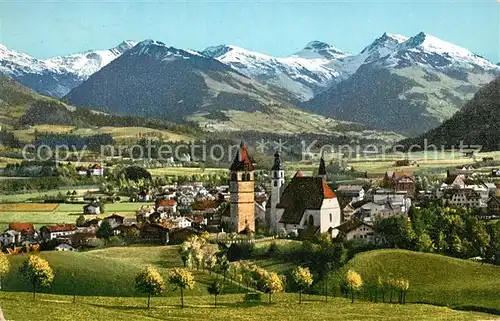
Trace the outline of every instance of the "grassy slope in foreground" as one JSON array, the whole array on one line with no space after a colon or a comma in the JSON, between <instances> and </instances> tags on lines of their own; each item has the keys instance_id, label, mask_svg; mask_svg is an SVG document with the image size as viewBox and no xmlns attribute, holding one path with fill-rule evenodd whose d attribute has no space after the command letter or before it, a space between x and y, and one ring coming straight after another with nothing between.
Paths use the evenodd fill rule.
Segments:
<instances>
[{"instance_id":1,"label":"grassy slope in foreground","mask_svg":"<svg viewBox=\"0 0 500 321\"><path fill-rule=\"evenodd\" d=\"M410 289L407 296L407 302L421 302L458 307L473 306L500 309L500 266L489 265L435 254L423 253L400 250L379 250L362 253L356 256L344 267L342 274L348 269L352 269L360 273L364 280L377 280L378 276L387 277L402 277L408 279L410 283Z\"/></svg>"},{"instance_id":2,"label":"grassy slope in foreground","mask_svg":"<svg viewBox=\"0 0 500 321\"><path fill-rule=\"evenodd\" d=\"M326 303L318 297L312 297L304 296L307 301L299 306L297 294L282 294L274 295L272 304L263 303L259 305L246 304L242 302L242 295L224 295L218 298L218 308L213 308L213 297L208 295L185 298L186 309L180 309L179 297L159 298L152 298L152 309L145 308L146 298L78 297L76 305L71 303L73 297L57 295L39 295L35 304L28 293L10 293L0 292L0 300L5 317L10 320L25 320L36 321L40 320L62 321L78 319L84 321L90 320L95 321L121 320L126 321L167 320L204 320L208 321L225 320L239 321L244 320L288 321L317 320L339 321L343 320L379 320L383 321L416 320L424 321L439 320L493 320L495 316L479 313L456 311L443 307L437 307L428 305L410 304L405 305L358 302L351 304L349 300L339 298L335 298Z\"/></svg>"},{"instance_id":3,"label":"grassy slope in foreground","mask_svg":"<svg viewBox=\"0 0 500 321\"><path fill-rule=\"evenodd\" d=\"M57 294L73 294L75 287L77 295L112 296L134 296L138 294L134 289L134 278L143 265L151 265L156 267L165 280L167 279L167 269L182 266L177 246L132 246L130 247L116 247L86 252L40 252L39 255L47 260L53 269L55 274L54 282L51 288L39 290L43 292ZM30 285L20 280L17 273L20 264L27 259L28 254L10 256L11 269L7 277L2 280L2 291L24 291L29 292L31 289ZM216 278L207 272L193 271L196 282L195 288L184 293L188 296L207 294L206 286ZM238 287L233 284L227 284L226 293L239 293ZM169 296L177 296L179 291L173 292L170 285L164 295Z\"/></svg>"}]
</instances>

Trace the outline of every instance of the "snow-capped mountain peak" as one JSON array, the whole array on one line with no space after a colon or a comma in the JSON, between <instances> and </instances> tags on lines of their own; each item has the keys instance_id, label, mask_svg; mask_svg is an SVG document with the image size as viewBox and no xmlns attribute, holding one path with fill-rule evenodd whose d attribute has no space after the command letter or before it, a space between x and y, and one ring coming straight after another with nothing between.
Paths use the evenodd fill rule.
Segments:
<instances>
[{"instance_id":1,"label":"snow-capped mountain peak","mask_svg":"<svg viewBox=\"0 0 500 321\"><path fill-rule=\"evenodd\" d=\"M395 34L390 34L385 32L382 36L376 39L368 46L364 48L361 52L361 54L376 54L378 57L382 57L390 53L392 53L395 48L400 44L408 40L406 36Z\"/></svg>"},{"instance_id":2,"label":"snow-capped mountain peak","mask_svg":"<svg viewBox=\"0 0 500 321\"><path fill-rule=\"evenodd\" d=\"M495 65L482 57L464 48L420 31L417 35L400 44L397 49L398 53L397 52L398 57L416 57L415 54L419 54L428 57L423 61L417 60L421 63L428 63L434 67L442 67L450 65L466 67L472 67L475 65L488 69L496 69ZM434 59L430 59L431 55ZM435 59L440 56L442 58Z\"/></svg>"},{"instance_id":3,"label":"snow-capped mountain peak","mask_svg":"<svg viewBox=\"0 0 500 321\"><path fill-rule=\"evenodd\" d=\"M327 59L332 60L341 59L347 56L348 54L339 49L324 42L315 40L310 42L300 51L290 56L292 57L296 57L310 59Z\"/></svg>"},{"instance_id":4,"label":"snow-capped mountain peak","mask_svg":"<svg viewBox=\"0 0 500 321\"><path fill-rule=\"evenodd\" d=\"M325 66L330 60L320 54L314 53L314 55L309 54L307 57L299 55L293 55L289 57L275 57L236 46L230 45L221 45L206 48L201 54L214 58L223 63L230 66L245 76L256 79L268 84L282 88L288 91L297 99L302 100L306 100L312 97L314 93L323 89L331 83L334 79L339 77L340 73L336 70L332 68L326 68ZM318 42L315 42L316 50L324 49L329 51L332 47L326 44L322 45Z\"/></svg>"}]
</instances>

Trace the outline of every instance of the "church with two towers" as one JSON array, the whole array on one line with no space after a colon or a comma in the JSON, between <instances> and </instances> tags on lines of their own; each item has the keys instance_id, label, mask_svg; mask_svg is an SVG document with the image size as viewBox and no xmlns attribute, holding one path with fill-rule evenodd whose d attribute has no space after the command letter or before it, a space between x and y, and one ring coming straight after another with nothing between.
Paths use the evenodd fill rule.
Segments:
<instances>
[{"instance_id":1,"label":"church with two towers","mask_svg":"<svg viewBox=\"0 0 500 321\"><path fill-rule=\"evenodd\" d=\"M270 195L266 205L266 227L277 233L296 234L306 231L314 233L328 233L334 238L338 232L335 228L341 224L341 210L336 196L326 182L326 167L323 159L320 160L317 176L306 176L299 170L287 184L286 180L285 169L280 155L277 151L274 156L274 162L270 171L271 187ZM255 214L256 209L255 198L254 165L246 146L242 143L230 168L230 207L225 220L230 230L239 233L256 231Z\"/></svg>"}]
</instances>

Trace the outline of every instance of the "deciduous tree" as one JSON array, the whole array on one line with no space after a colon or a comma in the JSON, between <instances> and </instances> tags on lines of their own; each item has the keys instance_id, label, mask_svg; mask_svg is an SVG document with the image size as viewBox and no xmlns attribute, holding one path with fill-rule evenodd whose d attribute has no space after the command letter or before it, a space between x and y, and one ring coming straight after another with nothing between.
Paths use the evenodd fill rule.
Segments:
<instances>
[{"instance_id":1,"label":"deciduous tree","mask_svg":"<svg viewBox=\"0 0 500 321\"><path fill-rule=\"evenodd\" d=\"M183 291L186 289L192 289L195 283L194 278L190 271L184 268L184 269L179 268L175 268L169 271L168 282L176 287L174 289L175 291L178 287L180 289L181 297L181 307L184 307Z\"/></svg>"},{"instance_id":2,"label":"deciduous tree","mask_svg":"<svg viewBox=\"0 0 500 321\"><path fill-rule=\"evenodd\" d=\"M351 295L351 301L353 304L354 300L354 292L358 290L362 287L363 283L362 280L361 275L356 272L350 269L347 273L346 277L346 281L350 289Z\"/></svg>"},{"instance_id":3,"label":"deciduous tree","mask_svg":"<svg viewBox=\"0 0 500 321\"><path fill-rule=\"evenodd\" d=\"M150 307L150 300L152 295L158 295L162 293L164 289L164 281L163 279L156 269L150 266L146 266L138 273L135 279L135 283L136 289L140 292L147 294L148 298L147 306L149 310Z\"/></svg>"},{"instance_id":4,"label":"deciduous tree","mask_svg":"<svg viewBox=\"0 0 500 321\"><path fill-rule=\"evenodd\" d=\"M33 290L33 298L35 299L37 286L45 287L49 287L52 283L54 278L54 274L52 269L47 261L36 255L31 255L26 261L25 260L19 268L19 273L21 277L32 284Z\"/></svg>"},{"instance_id":5,"label":"deciduous tree","mask_svg":"<svg viewBox=\"0 0 500 321\"><path fill-rule=\"evenodd\" d=\"M306 289L311 285L313 281L313 277L311 273L308 268L300 267L300 266L295 269L294 269L292 273L292 277L299 290L299 303L300 305L301 301L302 292Z\"/></svg>"}]
</instances>

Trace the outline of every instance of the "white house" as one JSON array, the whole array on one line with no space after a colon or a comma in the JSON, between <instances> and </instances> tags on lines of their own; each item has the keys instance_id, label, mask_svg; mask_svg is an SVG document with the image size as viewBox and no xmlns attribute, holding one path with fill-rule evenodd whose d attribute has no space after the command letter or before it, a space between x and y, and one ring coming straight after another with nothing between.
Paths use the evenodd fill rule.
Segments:
<instances>
[{"instance_id":1,"label":"white house","mask_svg":"<svg viewBox=\"0 0 500 321\"><path fill-rule=\"evenodd\" d=\"M0 244L6 245L17 244L21 242L21 233L14 230L8 230L0 234Z\"/></svg>"},{"instance_id":2,"label":"white house","mask_svg":"<svg viewBox=\"0 0 500 321\"><path fill-rule=\"evenodd\" d=\"M71 224L57 224L59 225L45 226L41 227L40 229L40 233L43 240L46 241L53 240L59 238L67 238L72 235L76 233L77 229L75 225Z\"/></svg>"},{"instance_id":3,"label":"white house","mask_svg":"<svg viewBox=\"0 0 500 321\"><path fill-rule=\"evenodd\" d=\"M179 228L184 228L191 227L192 225L192 221L189 219L185 217L179 217L173 220L172 219L172 223L174 223Z\"/></svg>"},{"instance_id":4,"label":"white house","mask_svg":"<svg viewBox=\"0 0 500 321\"><path fill-rule=\"evenodd\" d=\"M351 202L357 202L363 200L365 196L365 192L362 186L360 185L340 185L335 191L336 194L340 196L341 195L343 196Z\"/></svg>"},{"instance_id":5,"label":"white house","mask_svg":"<svg viewBox=\"0 0 500 321\"><path fill-rule=\"evenodd\" d=\"M347 221L340 225L335 228L339 231L338 236L346 240L357 239L361 239L370 241L374 239L374 230L372 226L364 222L354 220L352 221Z\"/></svg>"},{"instance_id":6,"label":"white house","mask_svg":"<svg viewBox=\"0 0 500 321\"><path fill-rule=\"evenodd\" d=\"M92 214L97 215L101 213L100 203L93 202L84 206L83 209L84 214Z\"/></svg>"},{"instance_id":7,"label":"white house","mask_svg":"<svg viewBox=\"0 0 500 321\"><path fill-rule=\"evenodd\" d=\"M462 189L452 189L446 190L443 196L443 205L448 205L454 207L466 207L475 208L486 207L487 203L484 200L479 193L472 189L466 188Z\"/></svg>"},{"instance_id":8,"label":"white house","mask_svg":"<svg viewBox=\"0 0 500 321\"><path fill-rule=\"evenodd\" d=\"M62 243L55 247L56 252L57 251L76 251L76 249L70 245L65 243Z\"/></svg>"}]
</instances>

